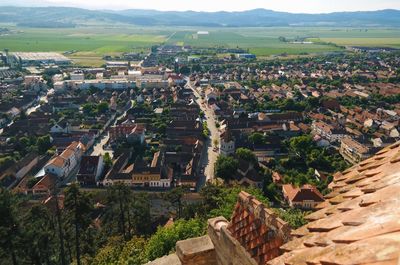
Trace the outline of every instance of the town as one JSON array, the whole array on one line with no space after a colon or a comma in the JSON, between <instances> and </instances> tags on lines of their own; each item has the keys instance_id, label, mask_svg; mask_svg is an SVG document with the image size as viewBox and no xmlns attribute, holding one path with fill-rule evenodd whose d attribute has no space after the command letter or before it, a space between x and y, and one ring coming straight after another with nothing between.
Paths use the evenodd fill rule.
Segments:
<instances>
[{"instance_id":1,"label":"town","mask_svg":"<svg viewBox=\"0 0 400 265\"><path fill-rule=\"evenodd\" d=\"M174 45L156 45L147 53L127 53L117 58L109 56L104 67L94 68L75 65L65 54L53 52L16 52L9 50L1 51L0 84L0 183L3 188L29 201L29 205L43 205L57 216L60 210L70 207L72 194L95 194L91 199L95 207L88 215L86 229L95 229L112 220L108 207L126 207L121 191L135 197L134 202L147 201L150 205L143 203L136 208L147 206L140 214L133 213L137 218L121 215L116 228L126 240L134 231L148 235L159 225L167 227L185 216L195 217L202 210L205 217L212 208L193 208L204 200L209 204L215 191L222 201L225 188L253 190L267 198L270 205L284 221L299 227L304 224L304 216L328 201L325 196L332 190L332 181L340 179L342 172L388 148L400 140L400 58L398 50L376 49L353 49L310 57L262 60L243 49L203 48ZM57 264L70 264L80 252L65 245L67 260ZM105 198L111 191L116 192L113 197L121 206L107 204ZM153 250L146 258L134 264L157 258L170 252L158 254ZM91 255L82 242L81 256ZM44 264L45 257L39 256L39 264ZM64 237L72 236L71 232L65 232ZM214 202L219 208L222 202ZM119 210L113 210L116 217ZM129 221L129 229L124 225Z\"/></svg>"},{"instance_id":2,"label":"town","mask_svg":"<svg viewBox=\"0 0 400 265\"><path fill-rule=\"evenodd\" d=\"M122 182L133 189L161 191L180 186L189 187L190 191L198 191L206 182L219 180L262 188L265 183L266 171L271 171L270 181L276 184L312 184L321 186L337 170L359 162L399 139L398 125L400 109L398 83L400 59L394 54L359 53L341 56L331 55L311 60L301 59L279 62L259 62L248 56L231 56L222 60L208 56L183 59L184 54L199 53L190 47L160 46L139 62L129 61L108 61L104 68L75 68L67 58L57 53L19 53L3 55L3 60L16 67L5 67L2 71L2 119L1 150L2 186L38 196L51 196L51 185L62 186L75 181L88 188L99 188ZM314 171L304 170L297 165L303 161ZM286 169L290 167L299 172L291 172ZM298 174L305 177L299 182Z\"/></svg>"}]
</instances>

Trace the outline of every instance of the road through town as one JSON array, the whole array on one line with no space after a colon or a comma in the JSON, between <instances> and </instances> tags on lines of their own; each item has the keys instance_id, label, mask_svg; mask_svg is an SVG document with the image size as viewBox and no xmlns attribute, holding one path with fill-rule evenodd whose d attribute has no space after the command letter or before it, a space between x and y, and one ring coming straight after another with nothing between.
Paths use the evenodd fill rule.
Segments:
<instances>
[{"instance_id":1,"label":"road through town","mask_svg":"<svg viewBox=\"0 0 400 265\"><path fill-rule=\"evenodd\" d=\"M213 146L213 139L219 139L219 134L218 130L216 126L216 122L215 117L213 112L207 105L203 103L200 95L194 85L187 79L187 87L193 90L194 96L195 94L195 99L201 110L204 112L210 134L208 139L205 144L207 145L207 151L205 155L203 155L203 159L202 163L205 167L204 172L205 177L206 175L206 181L212 181L214 178L214 166L217 159L218 155L217 149Z\"/></svg>"}]
</instances>

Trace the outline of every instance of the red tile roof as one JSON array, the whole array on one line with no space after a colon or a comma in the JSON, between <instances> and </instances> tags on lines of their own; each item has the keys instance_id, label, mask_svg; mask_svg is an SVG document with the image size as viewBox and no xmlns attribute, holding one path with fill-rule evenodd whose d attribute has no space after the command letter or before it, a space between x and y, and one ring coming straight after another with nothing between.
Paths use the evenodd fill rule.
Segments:
<instances>
[{"instance_id":1,"label":"red tile roof","mask_svg":"<svg viewBox=\"0 0 400 265\"><path fill-rule=\"evenodd\" d=\"M241 247L237 252L238 243L245 249L254 262L243 264L279 265L400 265L400 141L385 148L372 157L340 173L334 174L334 179L330 186L332 192L325 196L325 201L317 206L318 211L310 214L305 218L311 222L292 232L287 224L275 216L274 213L253 197L245 192L240 192L231 220L226 229L236 241L230 241L231 237L221 236L222 241L215 241L221 245L227 245L232 252L230 258L226 256L226 261L232 264L237 264L238 255L243 255ZM220 227L219 232L223 235L226 231ZM222 249L215 244L217 252ZM222 253L224 259L227 253Z\"/></svg>"},{"instance_id":2,"label":"red tile roof","mask_svg":"<svg viewBox=\"0 0 400 265\"><path fill-rule=\"evenodd\" d=\"M57 176L50 174L45 174L32 188L32 190L42 190L46 189L50 191L51 190L54 188L57 180Z\"/></svg>"},{"instance_id":3,"label":"red tile roof","mask_svg":"<svg viewBox=\"0 0 400 265\"><path fill-rule=\"evenodd\" d=\"M242 191L239 195L239 198L230 222L228 228L234 238L237 239L240 243L258 264L262 264L280 255L281 254L279 247L289 240L288 236L290 229L287 223L275 216L273 212L265 207L261 202L257 200L247 193Z\"/></svg>"},{"instance_id":4,"label":"red tile roof","mask_svg":"<svg viewBox=\"0 0 400 265\"><path fill-rule=\"evenodd\" d=\"M270 265L283 264L287 265L294 264L399 264L400 244L400 141L393 145L383 149L374 156L334 176L334 180L330 185L332 192L325 196L326 200L317 207L319 210L305 217L311 222L291 233L295 238L281 247L285 253L269 262Z\"/></svg>"},{"instance_id":5,"label":"red tile roof","mask_svg":"<svg viewBox=\"0 0 400 265\"><path fill-rule=\"evenodd\" d=\"M319 192L317 188L311 185L305 185L301 187L296 187L291 184L284 184L282 188L284 195L292 202L312 201L318 202L322 202L325 200L324 199L323 195Z\"/></svg>"}]
</instances>

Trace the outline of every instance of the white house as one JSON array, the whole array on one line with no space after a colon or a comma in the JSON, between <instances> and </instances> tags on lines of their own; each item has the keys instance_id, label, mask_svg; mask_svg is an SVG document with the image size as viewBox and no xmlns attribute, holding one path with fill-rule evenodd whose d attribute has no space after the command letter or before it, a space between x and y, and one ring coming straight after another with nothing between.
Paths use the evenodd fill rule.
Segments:
<instances>
[{"instance_id":1,"label":"white house","mask_svg":"<svg viewBox=\"0 0 400 265\"><path fill-rule=\"evenodd\" d=\"M220 136L219 149L219 153L226 156L227 155L234 154L235 150L235 142L233 138L228 129L226 129Z\"/></svg>"},{"instance_id":2,"label":"white house","mask_svg":"<svg viewBox=\"0 0 400 265\"><path fill-rule=\"evenodd\" d=\"M344 130L336 128L333 126L322 121L314 121L311 126L313 133L319 135L330 142L339 142L346 135L344 131Z\"/></svg>"},{"instance_id":3,"label":"white house","mask_svg":"<svg viewBox=\"0 0 400 265\"><path fill-rule=\"evenodd\" d=\"M50 133L69 133L71 128L70 129L70 125L66 122L62 122L64 123L57 123L53 125L50 129Z\"/></svg>"},{"instance_id":4,"label":"white house","mask_svg":"<svg viewBox=\"0 0 400 265\"><path fill-rule=\"evenodd\" d=\"M85 147L82 143L78 142L73 142L58 156L57 156L52 159L45 165L44 169L46 173L54 174L60 178L63 178L67 176L76 168L80 161L84 152Z\"/></svg>"}]
</instances>

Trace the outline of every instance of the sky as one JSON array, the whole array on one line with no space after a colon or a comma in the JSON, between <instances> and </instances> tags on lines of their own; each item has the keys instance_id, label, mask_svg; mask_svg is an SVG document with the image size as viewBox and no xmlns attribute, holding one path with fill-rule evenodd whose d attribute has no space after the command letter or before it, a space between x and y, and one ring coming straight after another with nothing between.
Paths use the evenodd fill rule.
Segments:
<instances>
[{"instance_id":1,"label":"sky","mask_svg":"<svg viewBox=\"0 0 400 265\"><path fill-rule=\"evenodd\" d=\"M240 11L258 8L262 8L295 13L327 13L341 11L365 11L387 9L400 9L400 0L1 0L0 5L38 6L65 6L78 7L92 9L111 9L115 10L130 9L151 9L173 11L183 11L187 10L202 11Z\"/></svg>"}]
</instances>

